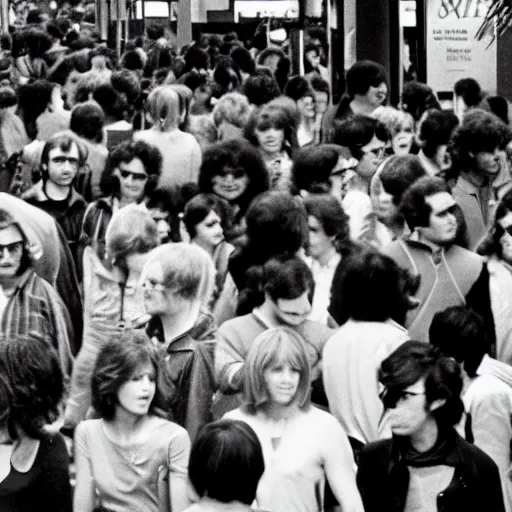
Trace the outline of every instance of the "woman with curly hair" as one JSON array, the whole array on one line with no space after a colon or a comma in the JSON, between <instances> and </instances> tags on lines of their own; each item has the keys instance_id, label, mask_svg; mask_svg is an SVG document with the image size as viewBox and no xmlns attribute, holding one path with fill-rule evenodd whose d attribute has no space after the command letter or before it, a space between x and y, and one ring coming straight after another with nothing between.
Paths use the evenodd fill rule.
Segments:
<instances>
[{"instance_id":1,"label":"woman with curly hair","mask_svg":"<svg viewBox=\"0 0 512 512\"><path fill-rule=\"evenodd\" d=\"M92 246L101 261L106 259L105 248L105 237L107 229L113 214L129 204L141 204L155 190L162 170L162 156L158 149L143 141L131 142L126 141L120 144L109 153L100 181L99 186L102 193L102 197L90 204L84 216L80 241L82 246Z\"/></svg>"},{"instance_id":2,"label":"woman with curly hair","mask_svg":"<svg viewBox=\"0 0 512 512\"><path fill-rule=\"evenodd\" d=\"M63 376L57 355L51 345L51 341L34 334L20 337L10 337L7 343L0 343L0 511L5 512L26 512L43 509L58 512L72 512L72 496L69 475L69 454L62 434L54 433L48 426L58 418L58 407L64 391Z\"/></svg>"},{"instance_id":3,"label":"woman with curly hair","mask_svg":"<svg viewBox=\"0 0 512 512\"><path fill-rule=\"evenodd\" d=\"M77 428L75 435L76 485L74 497L74 512L93 512L96 506L109 510L143 510L149 512L180 512L188 506L187 470L190 447L190 439L185 429L155 415L153 401L155 396L157 368L156 353L149 339L142 332L128 331L121 336L109 342L100 352L91 381L93 405L100 418L83 421Z\"/></svg>"},{"instance_id":4,"label":"woman with curly hair","mask_svg":"<svg viewBox=\"0 0 512 512\"><path fill-rule=\"evenodd\" d=\"M231 140L213 145L205 151L199 177L199 190L203 193L213 193L228 202L233 209L233 233L226 233L226 238L231 241L243 232L243 222L248 206L255 197L269 188L269 181L268 172L260 155L249 143L241 140Z\"/></svg>"}]
</instances>

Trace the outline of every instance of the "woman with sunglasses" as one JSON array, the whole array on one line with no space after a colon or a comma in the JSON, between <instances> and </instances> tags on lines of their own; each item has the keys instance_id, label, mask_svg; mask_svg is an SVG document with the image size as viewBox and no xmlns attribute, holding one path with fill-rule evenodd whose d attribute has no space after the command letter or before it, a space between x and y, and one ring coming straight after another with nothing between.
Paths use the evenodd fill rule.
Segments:
<instances>
[{"instance_id":1,"label":"woman with sunglasses","mask_svg":"<svg viewBox=\"0 0 512 512\"><path fill-rule=\"evenodd\" d=\"M96 510L160 512L180 512L189 506L187 479L187 469L190 450L190 439L185 429L156 415L153 408L156 389L157 362L155 352L148 338L141 331L127 331L122 336L108 342L99 354L91 382L93 405L100 418L83 421L76 430L75 439L76 483L73 508L75 512L92 512Z\"/></svg>"},{"instance_id":2,"label":"woman with sunglasses","mask_svg":"<svg viewBox=\"0 0 512 512\"><path fill-rule=\"evenodd\" d=\"M258 151L247 142L240 140L232 140L213 145L205 151L199 177L199 190L203 193L213 193L229 203L233 211L233 228L231 232L225 233L227 240L231 241L241 235L244 231L244 220L247 208L255 197L269 188L269 178L267 169Z\"/></svg>"},{"instance_id":3,"label":"woman with sunglasses","mask_svg":"<svg viewBox=\"0 0 512 512\"><path fill-rule=\"evenodd\" d=\"M65 413L65 428L71 430L84 419L91 404L90 379L97 356L102 347L112 338L118 336L126 325L137 325L147 320L145 313L143 293L139 285L142 269L151 250L159 244L159 239L157 225L148 212L134 205L130 205L114 214L106 232L106 250L109 260L100 260L92 247L86 247L83 254L84 274L83 284L84 300L84 326L83 343L74 365L69 396Z\"/></svg>"},{"instance_id":4,"label":"woman with sunglasses","mask_svg":"<svg viewBox=\"0 0 512 512\"><path fill-rule=\"evenodd\" d=\"M326 478L343 512L363 512L363 506L356 484L354 460L348 439L337 420L329 414L311 405L310 399L311 371L308 350L302 337L296 332L288 328L278 327L266 331L257 337L249 350L245 365L244 406L226 414L227 418L246 422L255 432L261 444L265 463L265 470L257 488L256 501L258 507L267 510L294 512L311 512L323 510L323 498Z\"/></svg>"},{"instance_id":5,"label":"woman with sunglasses","mask_svg":"<svg viewBox=\"0 0 512 512\"><path fill-rule=\"evenodd\" d=\"M89 205L84 217L80 242L83 248L91 245L101 261L107 261L107 256L105 250L105 237L107 229L113 214L129 204L142 204L156 188L162 169L162 155L158 149L143 141L131 142L126 141L118 145L110 152L100 180L100 186L103 196Z\"/></svg>"},{"instance_id":6,"label":"woman with sunglasses","mask_svg":"<svg viewBox=\"0 0 512 512\"><path fill-rule=\"evenodd\" d=\"M497 205L494 223L488 234L480 244L477 250L479 254L488 257L487 266L490 276L491 307L493 311L497 342L497 359L508 364L512 364L512 191L508 191Z\"/></svg>"}]
</instances>

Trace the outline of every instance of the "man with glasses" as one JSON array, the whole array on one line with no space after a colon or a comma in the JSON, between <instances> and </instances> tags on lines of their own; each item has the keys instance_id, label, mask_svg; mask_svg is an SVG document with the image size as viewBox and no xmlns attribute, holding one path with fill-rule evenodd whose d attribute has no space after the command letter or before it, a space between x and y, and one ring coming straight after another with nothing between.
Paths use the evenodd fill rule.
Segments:
<instances>
[{"instance_id":1,"label":"man with glasses","mask_svg":"<svg viewBox=\"0 0 512 512\"><path fill-rule=\"evenodd\" d=\"M384 252L393 258L397 264L421 278L417 296L419 306L408 313L405 324L412 338L428 342L428 330L434 314L451 306L465 306L470 307L481 315L484 320L489 345L488 350L494 352L496 337L490 299L489 280L489 272L483 258L455 244L458 224L456 214L457 205L443 179L434 177L423 177L413 183L403 195L399 210L412 233L409 237L396 240L385 248Z\"/></svg>"},{"instance_id":2,"label":"man with glasses","mask_svg":"<svg viewBox=\"0 0 512 512\"><path fill-rule=\"evenodd\" d=\"M384 389L380 396L387 411L393 438L369 444L359 453L358 485L366 512L438 511L451 512L459 511L478 512L485 510L503 512L504 508L500 478L497 466L488 455L459 436L454 427L460 421L464 407L460 396L463 385L460 367L454 359L444 357L434 347L419 341L407 341L399 347L380 365L379 379Z\"/></svg>"},{"instance_id":3,"label":"man with glasses","mask_svg":"<svg viewBox=\"0 0 512 512\"><path fill-rule=\"evenodd\" d=\"M77 262L77 251L83 218L87 205L86 201L74 188L79 170L84 164L87 154L86 150L76 138L66 132L62 132L51 137L46 143L43 149L41 159L41 180L29 189L22 197L27 202L49 213L60 225L68 241L73 257Z\"/></svg>"},{"instance_id":4,"label":"man with glasses","mask_svg":"<svg viewBox=\"0 0 512 512\"><path fill-rule=\"evenodd\" d=\"M338 123L335 129L333 142L348 149L351 156L357 163L353 169L347 170L343 173L342 184L342 205L349 218L350 232L352 240L358 240L366 238L374 215L369 193L370 183L378 168L386 156L386 146L389 140L389 134L386 128L377 120L361 115L356 115Z\"/></svg>"}]
</instances>

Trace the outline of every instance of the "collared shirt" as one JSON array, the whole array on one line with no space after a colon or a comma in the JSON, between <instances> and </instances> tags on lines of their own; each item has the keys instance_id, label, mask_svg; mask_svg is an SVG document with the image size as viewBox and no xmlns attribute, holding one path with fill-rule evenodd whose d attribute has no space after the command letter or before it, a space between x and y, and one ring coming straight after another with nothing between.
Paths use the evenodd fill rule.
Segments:
<instances>
[{"instance_id":1,"label":"collared shirt","mask_svg":"<svg viewBox=\"0 0 512 512\"><path fill-rule=\"evenodd\" d=\"M327 325L327 320L329 316L328 309L330 302L330 294L333 277L336 269L342 257L338 253L334 253L326 265L322 265L316 260L310 259L310 267L314 278L315 286L311 313L308 319Z\"/></svg>"},{"instance_id":2,"label":"collared shirt","mask_svg":"<svg viewBox=\"0 0 512 512\"><path fill-rule=\"evenodd\" d=\"M476 372L478 376L491 375L495 377L504 383L511 387L512 387L512 366L505 363L499 361L485 354Z\"/></svg>"}]
</instances>

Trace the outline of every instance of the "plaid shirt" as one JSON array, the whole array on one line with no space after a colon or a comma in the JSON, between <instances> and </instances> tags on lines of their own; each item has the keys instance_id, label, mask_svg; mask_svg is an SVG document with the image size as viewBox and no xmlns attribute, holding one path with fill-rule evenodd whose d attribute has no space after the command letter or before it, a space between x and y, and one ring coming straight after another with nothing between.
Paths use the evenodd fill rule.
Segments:
<instances>
[{"instance_id":1,"label":"plaid shirt","mask_svg":"<svg viewBox=\"0 0 512 512\"><path fill-rule=\"evenodd\" d=\"M14 291L10 296L1 318L0 327L0 334L7 340L13 336L22 336L35 333L44 339L49 340L58 353L65 379L68 380L71 372L73 359L70 347L73 332L71 321L66 307L58 294L50 284L36 274L33 269L29 269L21 277L19 282Z\"/></svg>"}]
</instances>

